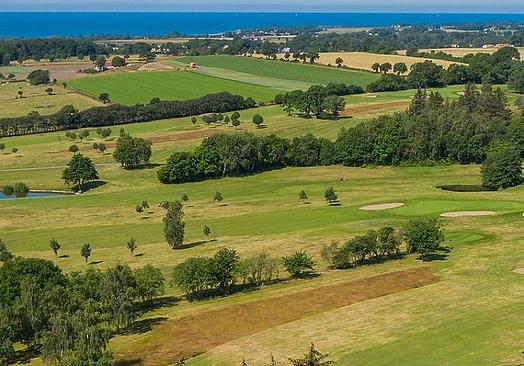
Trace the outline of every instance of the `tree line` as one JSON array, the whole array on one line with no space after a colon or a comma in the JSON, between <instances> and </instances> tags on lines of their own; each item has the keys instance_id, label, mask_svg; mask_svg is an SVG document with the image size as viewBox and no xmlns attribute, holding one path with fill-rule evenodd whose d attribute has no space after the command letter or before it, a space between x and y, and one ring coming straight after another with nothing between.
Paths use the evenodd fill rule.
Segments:
<instances>
[{"instance_id":1,"label":"tree line","mask_svg":"<svg viewBox=\"0 0 524 366\"><path fill-rule=\"evenodd\" d=\"M432 165L440 163L455 163L466 164L483 162L492 144L499 140L506 141L518 148L519 155L523 156L524 117L518 116L513 117L507 105L507 98L500 89L493 90L490 84L484 84L480 90L473 84L468 84L456 102L446 100L437 92L427 93L425 89L418 89L406 111L380 117L360 123L353 127L341 129L335 142L309 134L288 139L274 135L260 136L247 132L231 134L219 133L206 138L193 152L174 152L157 172L158 179L163 183L182 183L226 176L249 174L287 166L312 166L338 164L349 166L390 165Z\"/></svg>"},{"instance_id":2,"label":"tree line","mask_svg":"<svg viewBox=\"0 0 524 366\"><path fill-rule=\"evenodd\" d=\"M159 269L149 265L132 270L126 265L119 264L104 271L92 268L82 272L62 273L61 269L50 261L37 258L13 257L7 250L4 243L0 240L0 257L4 262L0 269L0 361L6 362L14 356L14 343L21 343L41 355L44 362L57 365L66 365L79 366L83 365L104 366L111 364L112 354L107 348L110 337L128 327L139 317L140 311L151 307L153 298L164 293L164 277Z\"/></svg>"},{"instance_id":3,"label":"tree line","mask_svg":"<svg viewBox=\"0 0 524 366\"><path fill-rule=\"evenodd\" d=\"M31 112L27 116L11 118L0 118L0 137L20 135L92 127L103 127L130 123L151 121L155 120L190 116L213 112L226 112L256 107L256 102L251 98L246 98L226 92L211 94L196 99L180 101L167 101L155 100L146 105L139 104L131 106L115 104L105 107L93 107L79 112L73 105L66 105L61 110L54 114L44 116L35 111Z\"/></svg>"}]
</instances>

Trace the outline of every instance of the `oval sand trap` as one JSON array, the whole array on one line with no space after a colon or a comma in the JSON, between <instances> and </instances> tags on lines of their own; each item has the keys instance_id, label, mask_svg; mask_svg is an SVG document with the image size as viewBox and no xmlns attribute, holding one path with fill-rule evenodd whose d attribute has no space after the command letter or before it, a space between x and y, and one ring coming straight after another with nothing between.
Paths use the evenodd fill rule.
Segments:
<instances>
[{"instance_id":1,"label":"oval sand trap","mask_svg":"<svg viewBox=\"0 0 524 366\"><path fill-rule=\"evenodd\" d=\"M445 217L453 217L472 216L494 215L497 213L493 211L458 211L456 212L446 212L441 214L440 216Z\"/></svg>"},{"instance_id":2,"label":"oval sand trap","mask_svg":"<svg viewBox=\"0 0 524 366\"><path fill-rule=\"evenodd\" d=\"M517 268L512 271L513 272L519 274L520 274L524 275L524 268Z\"/></svg>"},{"instance_id":3,"label":"oval sand trap","mask_svg":"<svg viewBox=\"0 0 524 366\"><path fill-rule=\"evenodd\" d=\"M404 205L404 203L387 203L385 204L379 204L373 205L363 206L358 209L362 210L382 210L395 208L400 207Z\"/></svg>"}]
</instances>

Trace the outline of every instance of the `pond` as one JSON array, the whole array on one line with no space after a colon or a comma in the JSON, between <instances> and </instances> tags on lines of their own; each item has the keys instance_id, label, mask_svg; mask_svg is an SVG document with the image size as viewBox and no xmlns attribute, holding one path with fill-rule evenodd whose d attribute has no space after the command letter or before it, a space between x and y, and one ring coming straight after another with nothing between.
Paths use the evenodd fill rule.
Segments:
<instances>
[{"instance_id":1,"label":"pond","mask_svg":"<svg viewBox=\"0 0 524 366\"><path fill-rule=\"evenodd\" d=\"M38 198L51 197L62 196L66 194L64 194L53 192L28 192L26 196L22 197L17 197L17 196L13 194L14 195L7 196L0 192L0 200L4 199L25 198Z\"/></svg>"}]
</instances>

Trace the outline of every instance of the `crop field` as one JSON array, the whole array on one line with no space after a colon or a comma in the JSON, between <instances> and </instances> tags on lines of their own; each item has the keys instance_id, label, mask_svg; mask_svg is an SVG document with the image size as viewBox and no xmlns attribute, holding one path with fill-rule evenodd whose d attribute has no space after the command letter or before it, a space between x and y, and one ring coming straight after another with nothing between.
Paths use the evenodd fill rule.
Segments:
<instances>
[{"instance_id":1,"label":"crop field","mask_svg":"<svg viewBox=\"0 0 524 366\"><path fill-rule=\"evenodd\" d=\"M378 76L372 73L344 70L299 63L275 61L249 57L229 56L202 56L198 57L185 57L176 59L177 62L187 64L194 62L205 71L207 67L230 70L242 73L255 75L261 77L303 82L310 85L315 84L320 84L324 85L330 82L334 82L343 83L349 85L358 85L365 88L368 84L378 79Z\"/></svg>"},{"instance_id":2,"label":"crop field","mask_svg":"<svg viewBox=\"0 0 524 366\"><path fill-rule=\"evenodd\" d=\"M249 365L267 365L271 352L280 364L286 364L285 357L300 357L312 341L338 365L380 365L386 356L388 365L515 365L524 346L524 277L511 271L524 266L524 241L521 234L524 186L496 192L466 193L446 192L434 188L441 184L477 184L481 181L479 165L406 168L351 168L340 166L283 169L250 176L176 185L161 185L156 178L156 169L124 170L110 158L114 147L115 127L105 155L92 150L91 143L101 141L94 132L82 143L66 139L63 133L3 138L7 150L17 145L19 153L1 153L0 185L22 181L32 188L68 189L61 179L61 169L70 160L69 144L78 143L81 152L94 160L103 184L81 195L28 199L0 200L0 236L15 255L35 256L52 260L67 272L88 268L79 251L84 241L92 244L91 266L106 268L120 262L135 267L150 263L160 268L169 281L173 266L191 256L211 256L220 248L233 248L243 257L264 250L276 258L302 249L314 258L319 277L290 281L282 271L282 282L253 291L199 302L186 302L177 288L168 287L165 306L142 315L135 332L115 337L110 344L119 365L170 365L182 353L199 355L186 362L190 366L241 364L243 357ZM322 245L335 241L341 244L353 236L388 225L398 228L412 218L437 217L444 212L490 210L496 215L442 218L447 244L454 249L442 260L421 263L414 254L395 261L343 271L330 270L320 256ZM371 105L409 102L412 92L351 96L350 108L364 109L337 121L307 120L286 116L277 105L241 112L241 130L292 137L309 132L334 139L339 129L381 110L369 110ZM195 126L186 118L123 126L128 133L153 140L152 164L162 164L173 151L193 149L203 137L216 132L234 132L235 128L222 125L207 127L199 120ZM163 209L156 206L159 201L178 199L184 193L190 197L184 211L186 224L185 249L171 251L162 234ZM330 208L324 200L323 191L333 185L342 205ZM361 206L393 202L405 203L402 207L376 211L360 211ZM124 243L132 236L137 239L139 256L131 256ZM254 112L264 116L266 128L258 130L249 120ZM48 244L51 237L61 242L61 258L55 258ZM138 214L133 207L145 199L152 205L146 213ZM455 98L463 87L443 88L444 97ZM216 241L207 240L201 230L207 224L216 236ZM304 204L297 199L299 190L306 190L310 204ZM213 194L217 189L224 195L224 202L213 202ZM220 335L206 331L218 327ZM29 363L42 366L40 358Z\"/></svg>"},{"instance_id":3,"label":"crop field","mask_svg":"<svg viewBox=\"0 0 524 366\"><path fill-rule=\"evenodd\" d=\"M100 93L108 93L112 102L128 105L139 103L147 104L152 99L157 97L163 100L181 100L197 98L207 94L226 91L245 97L251 97L258 102L270 101L280 90L235 81L200 75L189 70L176 70L172 71L159 71L124 73L104 74L93 77L78 79L69 81L70 87L80 90L97 98Z\"/></svg>"}]
</instances>

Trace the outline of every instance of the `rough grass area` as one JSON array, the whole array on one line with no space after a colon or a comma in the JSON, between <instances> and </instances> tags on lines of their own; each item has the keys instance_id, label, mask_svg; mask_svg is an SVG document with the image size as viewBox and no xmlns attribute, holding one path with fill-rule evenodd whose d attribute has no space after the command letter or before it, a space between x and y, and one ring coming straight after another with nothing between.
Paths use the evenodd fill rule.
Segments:
<instances>
[{"instance_id":1,"label":"rough grass area","mask_svg":"<svg viewBox=\"0 0 524 366\"><path fill-rule=\"evenodd\" d=\"M169 320L145 319L144 323L153 323L151 331L140 344L130 343L128 347L122 348L117 356L117 364L126 365L132 360L137 365L165 365L173 362L184 356L188 358L205 352L221 344L290 322L310 316L378 297L411 289L434 283L437 279L427 267L421 267L322 286L309 290L226 307L207 311L202 313ZM125 343L125 339L119 341Z\"/></svg>"}]
</instances>

